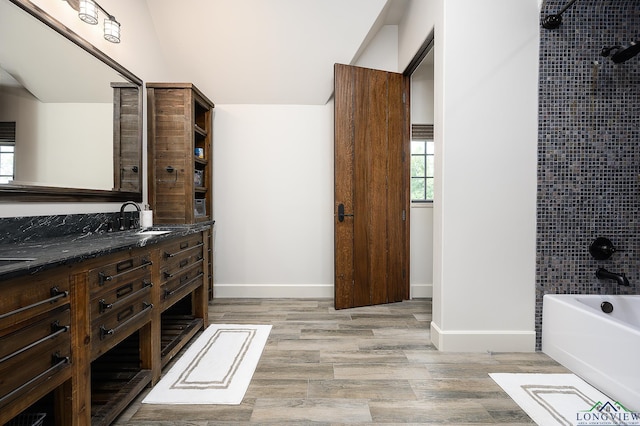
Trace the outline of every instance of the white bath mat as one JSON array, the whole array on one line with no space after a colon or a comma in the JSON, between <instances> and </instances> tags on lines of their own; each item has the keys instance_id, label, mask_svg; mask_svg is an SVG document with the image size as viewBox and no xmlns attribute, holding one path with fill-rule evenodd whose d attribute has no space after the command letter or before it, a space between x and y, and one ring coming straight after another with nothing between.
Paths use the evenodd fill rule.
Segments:
<instances>
[{"instance_id":1,"label":"white bath mat","mask_svg":"<svg viewBox=\"0 0 640 426\"><path fill-rule=\"evenodd\" d=\"M640 425L640 413L635 413L609 398L574 374L524 374L494 373L488 375L505 390L514 401L539 425L547 426L558 425Z\"/></svg>"},{"instance_id":2,"label":"white bath mat","mask_svg":"<svg viewBox=\"0 0 640 426\"><path fill-rule=\"evenodd\" d=\"M203 332L144 399L141 403L152 404L240 404L246 392L265 345L271 329L271 325L212 324Z\"/></svg>"}]
</instances>

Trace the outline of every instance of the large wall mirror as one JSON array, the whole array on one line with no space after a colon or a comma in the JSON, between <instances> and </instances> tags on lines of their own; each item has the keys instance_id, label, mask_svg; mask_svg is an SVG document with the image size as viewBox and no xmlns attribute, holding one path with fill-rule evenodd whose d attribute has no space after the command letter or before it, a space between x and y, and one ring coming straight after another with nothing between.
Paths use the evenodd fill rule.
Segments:
<instances>
[{"instance_id":1,"label":"large wall mirror","mask_svg":"<svg viewBox=\"0 0 640 426\"><path fill-rule=\"evenodd\" d=\"M105 201L142 200L142 81L28 0L0 0L0 165L0 201Z\"/></svg>"}]
</instances>

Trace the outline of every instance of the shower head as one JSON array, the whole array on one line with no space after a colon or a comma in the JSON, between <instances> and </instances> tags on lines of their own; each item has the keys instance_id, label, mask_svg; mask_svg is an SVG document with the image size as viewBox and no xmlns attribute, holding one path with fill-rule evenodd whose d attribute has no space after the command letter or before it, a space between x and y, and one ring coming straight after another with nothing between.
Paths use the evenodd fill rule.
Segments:
<instances>
[{"instance_id":1,"label":"shower head","mask_svg":"<svg viewBox=\"0 0 640 426\"><path fill-rule=\"evenodd\" d=\"M601 56L610 57L614 63L623 63L637 55L640 51L640 42L631 42L627 47L619 46L615 46L603 47L601 52Z\"/></svg>"},{"instance_id":2,"label":"shower head","mask_svg":"<svg viewBox=\"0 0 640 426\"><path fill-rule=\"evenodd\" d=\"M578 0L571 0L556 14L552 14L545 16L542 21L542 27L546 29L557 29L562 23L562 14Z\"/></svg>"}]
</instances>

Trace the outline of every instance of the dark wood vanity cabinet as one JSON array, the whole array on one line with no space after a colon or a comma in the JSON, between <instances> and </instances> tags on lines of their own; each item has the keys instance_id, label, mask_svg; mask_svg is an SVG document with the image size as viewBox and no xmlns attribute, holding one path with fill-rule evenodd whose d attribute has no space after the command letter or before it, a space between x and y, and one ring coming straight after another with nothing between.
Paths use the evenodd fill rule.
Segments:
<instances>
[{"instance_id":1,"label":"dark wood vanity cabinet","mask_svg":"<svg viewBox=\"0 0 640 426\"><path fill-rule=\"evenodd\" d=\"M90 296L91 357L92 361L115 346L132 333L151 320L151 311L153 307L151 289L152 285L151 270L152 263L148 253L139 253L123 259L122 257L114 258L114 262L91 269L88 273Z\"/></svg>"},{"instance_id":2,"label":"dark wood vanity cabinet","mask_svg":"<svg viewBox=\"0 0 640 426\"><path fill-rule=\"evenodd\" d=\"M159 263L160 307L161 362L164 367L180 350L191 337L208 322L208 293L207 289L209 264L209 234L207 232L186 238L165 243L159 251Z\"/></svg>"},{"instance_id":3,"label":"dark wood vanity cabinet","mask_svg":"<svg viewBox=\"0 0 640 426\"><path fill-rule=\"evenodd\" d=\"M159 381L162 368L200 330L207 325L209 253L209 229L166 239L155 244L121 251L92 259L70 266L61 266L35 274L0 282L4 296L0 300L0 424L4 424L25 410L30 411L46 404L45 411L53 415L57 425L109 425L146 386Z\"/></svg>"},{"instance_id":4,"label":"dark wood vanity cabinet","mask_svg":"<svg viewBox=\"0 0 640 426\"><path fill-rule=\"evenodd\" d=\"M2 284L2 294L0 304L0 424L4 424L25 409L44 396L54 391L62 409L70 410L68 388L60 385L70 381L74 360L72 356L72 340L71 295L68 270L64 269L50 273L41 273L33 276L18 278Z\"/></svg>"},{"instance_id":5,"label":"dark wood vanity cabinet","mask_svg":"<svg viewBox=\"0 0 640 426\"><path fill-rule=\"evenodd\" d=\"M166 245L162 250L160 263L161 308L165 310L198 287L202 285L204 280L204 258L205 254L204 247L205 243L199 234L196 238L184 239L180 241Z\"/></svg>"}]
</instances>

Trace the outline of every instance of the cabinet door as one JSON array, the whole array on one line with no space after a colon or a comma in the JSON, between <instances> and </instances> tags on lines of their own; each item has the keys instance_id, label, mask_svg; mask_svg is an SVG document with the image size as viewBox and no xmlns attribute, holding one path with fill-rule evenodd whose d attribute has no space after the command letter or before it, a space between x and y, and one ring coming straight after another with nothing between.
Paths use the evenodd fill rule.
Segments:
<instances>
[{"instance_id":1,"label":"cabinet door","mask_svg":"<svg viewBox=\"0 0 640 426\"><path fill-rule=\"evenodd\" d=\"M193 202L189 194L193 194L192 132L193 132L191 91L178 88L148 88L149 133L150 169L154 175L149 178L149 198L154 214L154 223L161 224L179 224L192 222Z\"/></svg>"},{"instance_id":2,"label":"cabinet door","mask_svg":"<svg viewBox=\"0 0 640 426\"><path fill-rule=\"evenodd\" d=\"M114 190L130 192L142 192L142 146L141 142L142 126L142 91L139 86L127 83L112 83L114 94Z\"/></svg>"}]
</instances>

